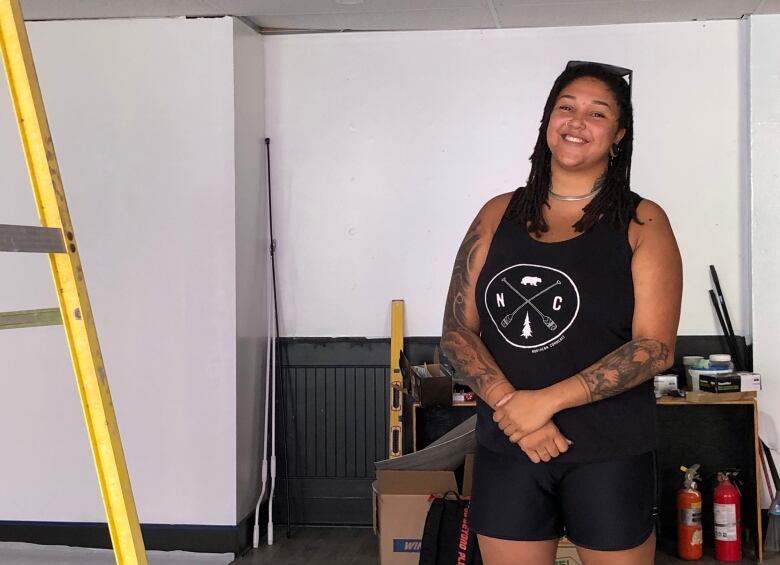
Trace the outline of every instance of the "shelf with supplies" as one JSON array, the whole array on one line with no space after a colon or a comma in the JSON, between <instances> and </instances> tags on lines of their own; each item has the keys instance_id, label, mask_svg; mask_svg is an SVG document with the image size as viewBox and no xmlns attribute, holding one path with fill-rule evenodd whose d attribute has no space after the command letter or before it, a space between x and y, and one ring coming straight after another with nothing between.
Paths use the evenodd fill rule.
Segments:
<instances>
[{"instance_id":1,"label":"shelf with supplies","mask_svg":"<svg viewBox=\"0 0 780 565\"><path fill-rule=\"evenodd\" d=\"M657 399L657 404L661 405L700 404L755 404L758 394L754 391L718 393L695 391L687 391L685 397L681 397L663 396Z\"/></svg>"},{"instance_id":2,"label":"shelf with supplies","mask_svg":"<svg viewBox=\"0 0 780 565\"><path fill-rule=\"evenodd\" d=\"M741 513L743 560L763 561L763 536L761 511L760 444L758 433L758 413L757 392L750 391L727 393L687 392L686 398L662 397L657 401L657 421L658 437L657 462L660 512L659 519L658 547L674 555L676 544L676 492L681 488L683 475L680 465L688 467L696 463L701 465L702 522L703 526L705 554L711 554L714 541L713 526L713 493L716 483L715 472L735 468L740 469Z\"/></svg>"},{"instance_id":3,"label":"shelf with supplies","mask_svg":"<svg viewBox=\"0 0 780 565\"><path fill-rule=\"evenodd\" d=\"M440 364L439 348L435 348L432 363L412 364L405 353L401 350L399 367L402 375L404 414L404 453L416 451L425 447L474 414L476 409L476 400L459 400L463 393L456 392L452 377L446 367Z\"/></svg>"}]
</instances>

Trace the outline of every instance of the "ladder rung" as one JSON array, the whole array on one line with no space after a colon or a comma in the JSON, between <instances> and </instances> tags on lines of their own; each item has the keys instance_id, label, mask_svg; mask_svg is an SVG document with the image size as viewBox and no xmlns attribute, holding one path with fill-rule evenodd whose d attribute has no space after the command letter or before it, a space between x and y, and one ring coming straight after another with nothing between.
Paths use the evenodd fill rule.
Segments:
<instances>
[{"instance_id":1,"label":"ladder rung","mask_svg":"<svg viewBox=\"0 0 780 565\"><path fill-rule=\"evenodd\" d=\"M32 226L0 225L0 251L9 252L52 253L62 253L66 251L61 229Z\"/></svg>"},{"instance_id":2,"label":"ladder rung","mask_svg":"<svg viewBox=\"0 0 780 565\"><path fill-rule=\"evenodd\" d=\"M61 313L59 308L50 308L48 309L42 309L21 311L9 312L0 312L0 330L7 329L23 328L54 325L62 325Z\"/></svg>"}]
</instances>

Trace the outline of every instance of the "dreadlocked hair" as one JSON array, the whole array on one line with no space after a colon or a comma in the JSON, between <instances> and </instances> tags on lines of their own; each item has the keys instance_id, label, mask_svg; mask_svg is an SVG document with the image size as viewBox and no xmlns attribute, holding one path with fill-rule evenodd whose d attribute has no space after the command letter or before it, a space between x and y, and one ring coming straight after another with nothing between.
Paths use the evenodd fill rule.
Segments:
<instances>
[{"instance_id":1,"label":"dreadlocked hair","mask_svg":"<svg viewBox=\"0 0 780 565\"><path fill-rule=\"evenodd\" d=\"M619 76L596 64L584 64L564 71L556 80L546 102L534 151L530 158L531 170L525 187L520 187L514 192L506 211L507 217L527 226L528 231L537 235L548 231L549 227L543 216L543 206L548 206L548 191L551 186L551 154L546 137L550 117L561 91L576 79L586 77L598 79L608 87L617 100L619 111L618 126L626 131L616 149L617 155L610 159L605 175L598 181L603 187L585 208L583 217L573 225L575 231L583 232L589 229L602 217L618 229L625 228L632 219L640 223L636 215L636 205L630 193L630 174L633 145L633 112L628 84Z\"/></svg>"}]
</instances>

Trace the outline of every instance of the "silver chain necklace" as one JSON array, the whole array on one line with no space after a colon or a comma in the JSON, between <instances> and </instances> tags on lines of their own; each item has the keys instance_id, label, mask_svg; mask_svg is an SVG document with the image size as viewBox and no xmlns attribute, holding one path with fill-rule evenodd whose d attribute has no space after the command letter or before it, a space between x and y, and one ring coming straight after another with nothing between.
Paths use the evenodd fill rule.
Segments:
<instances>
[{"instance_id":1,"label":"silver chain necklace","mask_svg":"<svg viewBox=\"0 0 780 565\"><path fill-rule=\"evenodd\" d=\"M583 195L575 195L571 196L567 195L563 195L555 192L550 187L548 190L549 195L558 200L565 201L580 201L588 199L593 197L600 192L603 186L603 183L598 183L597 187L588 193Z\"/></svg>"}]
</instances>

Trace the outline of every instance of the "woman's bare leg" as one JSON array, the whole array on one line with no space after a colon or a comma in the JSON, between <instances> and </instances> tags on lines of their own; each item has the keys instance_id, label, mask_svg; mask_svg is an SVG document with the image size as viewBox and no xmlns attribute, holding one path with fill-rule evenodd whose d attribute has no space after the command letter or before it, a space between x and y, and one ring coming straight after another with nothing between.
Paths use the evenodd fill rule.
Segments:
<instances>
[{"instance_id":1,"label":"woman's bare leg","mask_svg":"<svg viewBox=\"0 0 780 565\"><path fill-rule=\"evenodd\" d=\"M558 539L539 541L516 541L499 539L478 535L479 546L484 565L553 565L555 558L558 543Z\"/></svg>"},{"instance_id":2,"label":"woman's bare leg","mask_svg":"<svg viewBox=\"0 0 780 565\"><path fill-rule=\"evenodd\" d=\"M584 548L577 546L577 551L584 565L654 565L656 538L654 531L644 543L634 548L620 551L598 551Z\"/></svg>"}]
</instances>

